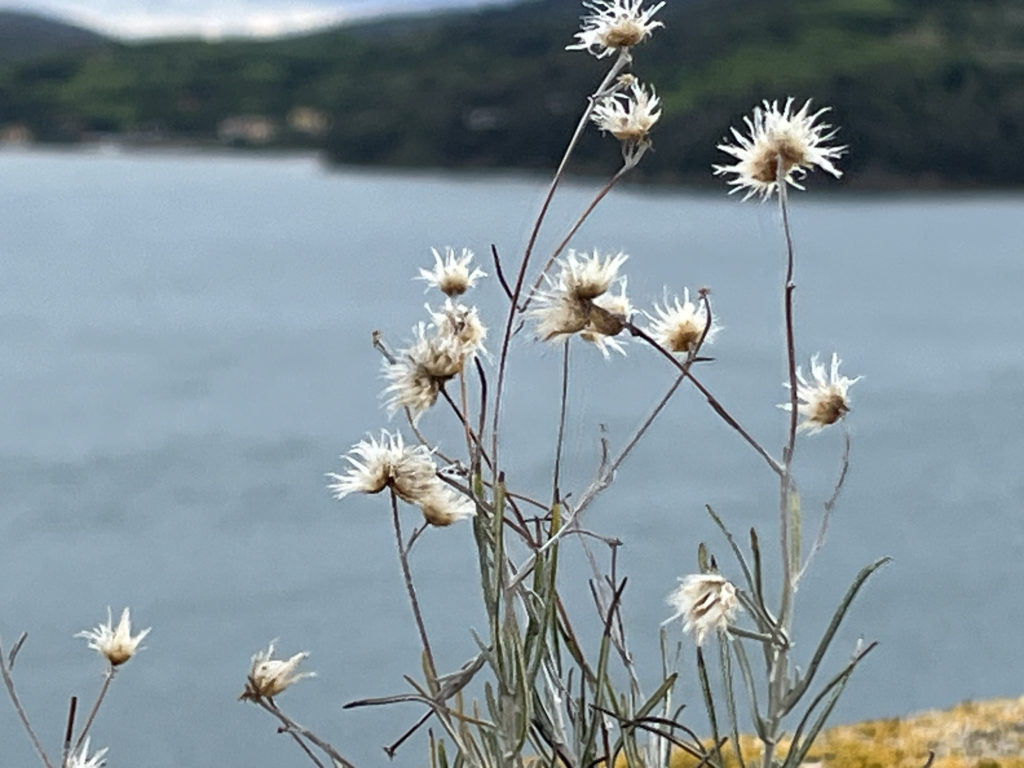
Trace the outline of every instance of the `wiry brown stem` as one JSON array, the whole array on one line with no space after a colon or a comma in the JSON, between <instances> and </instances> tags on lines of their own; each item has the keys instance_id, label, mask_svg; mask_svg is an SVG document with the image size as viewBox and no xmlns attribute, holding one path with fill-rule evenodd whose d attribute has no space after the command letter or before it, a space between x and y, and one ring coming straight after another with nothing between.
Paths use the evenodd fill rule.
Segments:
<instances>
[{"instance_id":1,"label":"wiry brown stem","mask_svg":"<svg viewBox=\"0 0 1024 768\"><path fill-rule=\"evenodd\" d=\"M640 327L628 320L623 323L632 336L642 339L680 370L681 375L688 379L696 387L719 416L731 427L766 461L774 473L781 475L785 468L763 448L760 444L725 408L709 390L691 373L690 366L697 360L693 358L686 361L680 361Z\"/></svg>"},{"instance_id":2,"label":"wiry brown stem","mask_svg":"<svg viewBox=\"0 0 1024 768\"><path fill-rule=\"evenodd\" d=\"M794 249L789 220L785 162L780 154L777 160L777 181L779 202L786 247L786 274L783 288L785 336L790 403L787 439L783 454L783 473L780 479L780 543L782 550L783 579L782 600L779 619L785 628L789 629L793 574L792 570L789 520L793 482L792 467L796 441L798 413L798 396L796 367L795 330L793 297L795 289L794 277L795 265Z\"/></svg>"},{"instance_id":3,"label":"wiry brown stem","mask_svg":"<svg viewBox=\"0 0 1024 768\"><path fill-rule=\"evenodd\" d=\"M495 475L499 470L499 440L501 408L509 350L515 318L519 310L518 306L530 260L542 224L558 187L562 179L569 160L585 130L596 103L596 96L605 91L631 59L628 49L624 47L593 96L589 100L550 184L539 213L533 225L512 292L509 310L503 335L499 357L492 428L492 448L491 452Z\"/></svg>"},{"instance_id":4,"label":"wiry brown stem","mask_svg":"<svg viewBox=\"0 0 1024 768\"><path fill-rule=\"evenodd\" d=\"M277 718L282 724L278 732L288 733L319 768L325 768L323 763L303 740L303 738L320 749L331 758L333 768L356 768L353 764L343 757L332 745L316 736L313 732L297 723L282 711L272 699L260 697L254 700L257 704Z\"/></svg>"},{"instance_id":5,"label":"wiry brown stem","mask_svg":"<svg viewBox=\"0 0 1024 768\"><path fill-rule=\"evenodd\" d=\"M525 312L542 283L545 276L557 258L564 250L570 241L596 207L611 190L615 185L633 166L622 166L602 188L579 217L564 238L554 250L534 282L526 299L520 308L520 312Z\"/></svg>"},{"instance_id":6,"label":"wiry brown stem","mask_svg":"<svg viewBox=\"0 0 1024 768\"><path fill-rule=\"evenodd\" d=\"M3 655L3 649L0 645L0 672L2 676L10 698L19 718L29 737L37 754L45 768L53 768L32 726L16 692L11 672L15 656L28 634L23 633L12 649L10 657L5 659Z\"/></svg>"},{"instance_id":7,"label":"wiry brown stem","mask_svg":"<svg viewBox=\"0 0 1024 768\"><path fill-rule=\"evenodd\" d=\"M103 683L97 696L96 700L91 708L84 725L76 741L72 751L76 753L80 750L100 708L116 672L116 668L112 665L108 664Z\"/></svg>"},{"instance_id":8,"label":"wiry brown stem","mask_svg":"<svg viewBox=\"0 0 1024 768\"><path fill-rule=\"evenodd\" d=\"M436 665L418 600L408 561L408 551L403 541L403 534L400 520L397 495L391 489L392 516L397 550L407 593L409 597L415 621L421 640L428 676L428 687L432 693L436 693L437 685L437 676Z\"/></svg>"}]
</instances>

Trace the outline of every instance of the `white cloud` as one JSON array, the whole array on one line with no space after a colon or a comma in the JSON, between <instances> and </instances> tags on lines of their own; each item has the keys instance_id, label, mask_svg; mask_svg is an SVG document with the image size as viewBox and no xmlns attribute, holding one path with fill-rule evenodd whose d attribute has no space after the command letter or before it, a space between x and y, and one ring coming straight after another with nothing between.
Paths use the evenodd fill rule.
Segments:
<instances>
[{"instance_id":1,"label":"white cloud","mask_svg":"<svg viewBox=\"0 0 1024 768\"><path fill-rule=\"evenodd\" d=\"M354 18L451 6L477 5L502 0L208 0L27 0L0 0L0 5L13 6L23 10L42 12L115 36L129 38L194 35L213 39L240 35L265 37L304 31L339 23Z\"/></svg>"}]
</instances>

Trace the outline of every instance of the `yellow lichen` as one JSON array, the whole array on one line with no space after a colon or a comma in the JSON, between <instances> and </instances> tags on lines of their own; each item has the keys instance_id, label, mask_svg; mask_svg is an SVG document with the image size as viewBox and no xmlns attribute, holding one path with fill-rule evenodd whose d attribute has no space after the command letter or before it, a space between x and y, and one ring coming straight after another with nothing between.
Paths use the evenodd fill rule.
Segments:
<instances>
[{"instance_id":1,"label":"yellow lichen","mask_svg":"<svg viewBox=\"0 0 1024 768\"><path fill-rule=\"evenodd\" d=\"M965 702L947 710L933 710L900 718L892 718L835 726L821 734L803 764L815 768L924 768L931 750L935 752L935 768L1024 768L1024 697L976 702ZM751 736L742 735L741 744L745 762L756 763L760 755L760 744ZM693 768L701 761L679 750L672 757L671 768ZM739 768L732 745L723 745L722 768ZM632 768L621 754L615 762L615 768ZM777 746L777 754L782 758L790 745L786 740Z\"/></svg>"}]
</instances>

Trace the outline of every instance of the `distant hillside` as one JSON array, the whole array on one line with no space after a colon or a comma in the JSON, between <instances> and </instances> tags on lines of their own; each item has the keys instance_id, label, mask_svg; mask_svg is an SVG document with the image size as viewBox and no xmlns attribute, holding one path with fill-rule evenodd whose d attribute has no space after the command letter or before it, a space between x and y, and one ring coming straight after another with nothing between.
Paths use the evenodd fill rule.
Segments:
<instances>
[{"instance_id":1,"label":"distant hillside","mask_svg":"<svg viewBox=\"0 0 1024 768\"><path fill-rule=\"evenodd\" d=\"M0 63L25 60L73 50L93 49L107 44L108 40L100 34L51 18L30 13L0 10Z\"/></svg>"},{"instance_id":2,"label":"distant hillside","mask_svg":"<svg viewBox=\"0 0 1024 768\"><path fill-rule=\"evenodd\" d=\"M590 92L608 64L579 51L566 51L585 9L571 0L535 0L511 6L377 21L272 41L170 41L107 45L100 49L67 52L0 70L0 125L18 123L41 139L73 141L91 132L120 132L160 140L319 147L338 163L451 167L553 167ZM710 163L721 160L714 146L758 101L792 95L835 107L830 120L842 127L840 139L851 147L842 184L917 186L1024 185L1024 4L1016 0L671 0L658 16L666 25L636 51L634 71L663 97L664 115L654 134L655 154L642 162L639 175L668 180L708 181ZM605 172L619 162L616 143L591 131L580 146L574 169Z\"/></svg>"}]
</instances>

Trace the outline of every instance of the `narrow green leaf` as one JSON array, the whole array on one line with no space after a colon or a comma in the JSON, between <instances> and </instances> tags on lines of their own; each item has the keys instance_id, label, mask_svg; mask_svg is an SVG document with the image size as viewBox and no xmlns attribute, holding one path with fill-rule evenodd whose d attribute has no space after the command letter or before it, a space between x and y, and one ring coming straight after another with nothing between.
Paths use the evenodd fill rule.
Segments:
<instances>
[{"instance_id":1,"label":"narrow green leaf","mask_svg":"<svg viewBox=\"0 0 1024 768\"><path fill-rule=\"evenodd\" d=\"M742 570L747 585L751 592L755 592L755 583L752 577L751 572L742 552L736 542L731 532L710 505L705 505L705 509L722 532L730 546Z\"/></svg>"},{"instance_id":2,"label":"narrow green leaf","mask_svg":"<svg viewBox=\"0 0 1024 768\"><path fill-rule=\"evenodd\" d=\"M861 588L868 578L877 570L890 561L891 557L883 557L862 569L857 575L841 601L822 637L808 666L806 676L803 680L790 691L783 701L784 711L789 712L804 694L809 686L826 652L841 624L847 611Z\"/></svg>"},{"instance_id":3,"label":"narrow green leaf","mask_svg":"<svg viewBox=\"0 0 1024 768\"><path fill-rule=\"evenodd\" d=\"M712 733L713 749L715 756L715 765L722 766L722 760L720 745L721 741L719 734L718 720L706 665L701 647L697 646L697 664L698 674L705 706L707 712Z\"/></svg>"}]
</instances>

